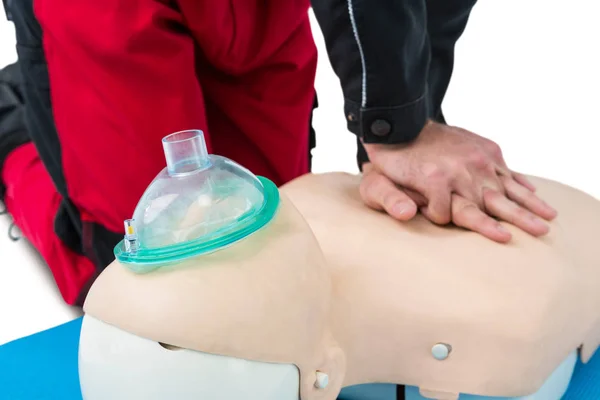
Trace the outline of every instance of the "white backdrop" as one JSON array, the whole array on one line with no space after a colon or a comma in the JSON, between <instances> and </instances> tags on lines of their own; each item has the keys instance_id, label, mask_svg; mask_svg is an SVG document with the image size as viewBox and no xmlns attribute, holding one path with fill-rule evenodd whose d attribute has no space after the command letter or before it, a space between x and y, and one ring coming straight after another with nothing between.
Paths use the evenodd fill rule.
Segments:
<instances>
[{"instance_id":1,"label":"white backdrop","mask_svg":"<svg viewBox=\"0 0 600 400\"><path fill-rule=\"evenodd\" d=\"M594 0L517 0L485 1L481 0L474 10L464 35L457 45L455 71L444 105L445 114L449 123L469 129L500 143L510 168L527 173L551 178L581 189L600 198L599 116L600 112L600 26L597 22L600 6ZM12 244L5 235L9 220L3 216L0 220L0 343L71 320L77 313L63 305L50 275L42 262L24 241ZM321 35L315 22L313 31L321 53L316 84L321 104L314 117L318 146L314 153L314 172L338 170L355 172L355 138L345 130L341 91L327 59ZM0 67L16 60L13 26L0 18Z\"/></svg>"}]
</instances>

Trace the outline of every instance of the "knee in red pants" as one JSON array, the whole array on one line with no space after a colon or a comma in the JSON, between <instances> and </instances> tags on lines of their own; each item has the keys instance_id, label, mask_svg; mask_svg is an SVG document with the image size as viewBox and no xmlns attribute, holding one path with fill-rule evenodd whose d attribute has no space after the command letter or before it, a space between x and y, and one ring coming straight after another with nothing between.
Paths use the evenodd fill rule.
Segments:
<instances>
[{"instance_id":1,"label":"knee in red pants","mask_svg":"<svg viewBox=\"0 0 600 400\"><path fill-rule=\"evenodd\" d=\"M2 179L7 189L5 201L6 207L23 234L38 251L48 265L53 275L64 300L69 304L79 304L82 300L82 288L88 287L96 272L96 268L90 260L68 248L56 234L54 230L54 220L62 198L57 192L49 175L41 161L33 144L27 144L18 148L9 155L2 171Z\"/></svg>"}]
</instances>

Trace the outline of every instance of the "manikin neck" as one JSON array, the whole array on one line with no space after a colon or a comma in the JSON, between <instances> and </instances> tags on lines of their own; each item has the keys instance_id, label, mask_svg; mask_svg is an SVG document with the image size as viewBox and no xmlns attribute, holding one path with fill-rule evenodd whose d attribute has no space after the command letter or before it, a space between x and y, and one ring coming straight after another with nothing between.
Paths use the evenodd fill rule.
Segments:
<instances>
[{"instance_id":1,"label":"manikin neck","mask_svg":"<svg viewBox=\"0 0 600 400\"><path fill-rule=\"evenodd\" d=\"M237 399L260 400L299 400L300 375L295 365L259 362L183 349L159 343L131 334L86 314L82 324L79 367L81 384L83 397L87 400L105 400L118 392L123 398L142 398L148 400L158 400L167 398L186 399ZM115 373L108 375L94 370L98 367L97 360L103 360L111 365ZM115 350L106 353L107 348Z\"/></svg>"}]
</instances>

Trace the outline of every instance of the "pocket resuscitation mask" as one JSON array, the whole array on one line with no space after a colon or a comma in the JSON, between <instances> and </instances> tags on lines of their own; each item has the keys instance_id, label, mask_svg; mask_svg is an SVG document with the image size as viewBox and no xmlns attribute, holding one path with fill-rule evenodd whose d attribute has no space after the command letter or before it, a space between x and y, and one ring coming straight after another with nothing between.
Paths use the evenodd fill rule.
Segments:
<instances>
[{"instance_id":1,"label":"pocket resuscitation mask","mask_svg":"<svg viewBox=\"0 0 600 400\"><path fill-rule=\"evenodd\" d=\"M125 237L114 248L115 257L124 266L135 273L145 273L194 257L216 251L241 240L259 230L272 220L279 206L279 192L275 184L264 177L258 177L242 166L227 158L216 155L209 155L203 133L196 130L178 132L165 137L162 141L167 166L159 173L145 191L136 207L132 219L124 221Z\"/></svg>"}]
</instances>

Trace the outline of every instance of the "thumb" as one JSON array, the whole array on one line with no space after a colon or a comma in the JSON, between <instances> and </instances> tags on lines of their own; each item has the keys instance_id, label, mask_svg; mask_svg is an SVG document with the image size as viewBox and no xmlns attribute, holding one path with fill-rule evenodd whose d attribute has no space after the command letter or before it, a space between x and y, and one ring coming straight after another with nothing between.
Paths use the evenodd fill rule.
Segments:
<instances>
[{"instance_id":1,"label":"thumb","mask_svg":"<svg viewBox=\"0 0 600 400\"><path fill-rule=\"evenodd\" d=\"M401 221L407 221L413 218L417 212L417 206L413 200L390 180L386 177L378 172L372 171L363 176L360 187L360 193L363 200L366 205L376 210L384 211L394 218Z\"/></svg>"}]
</instances>

